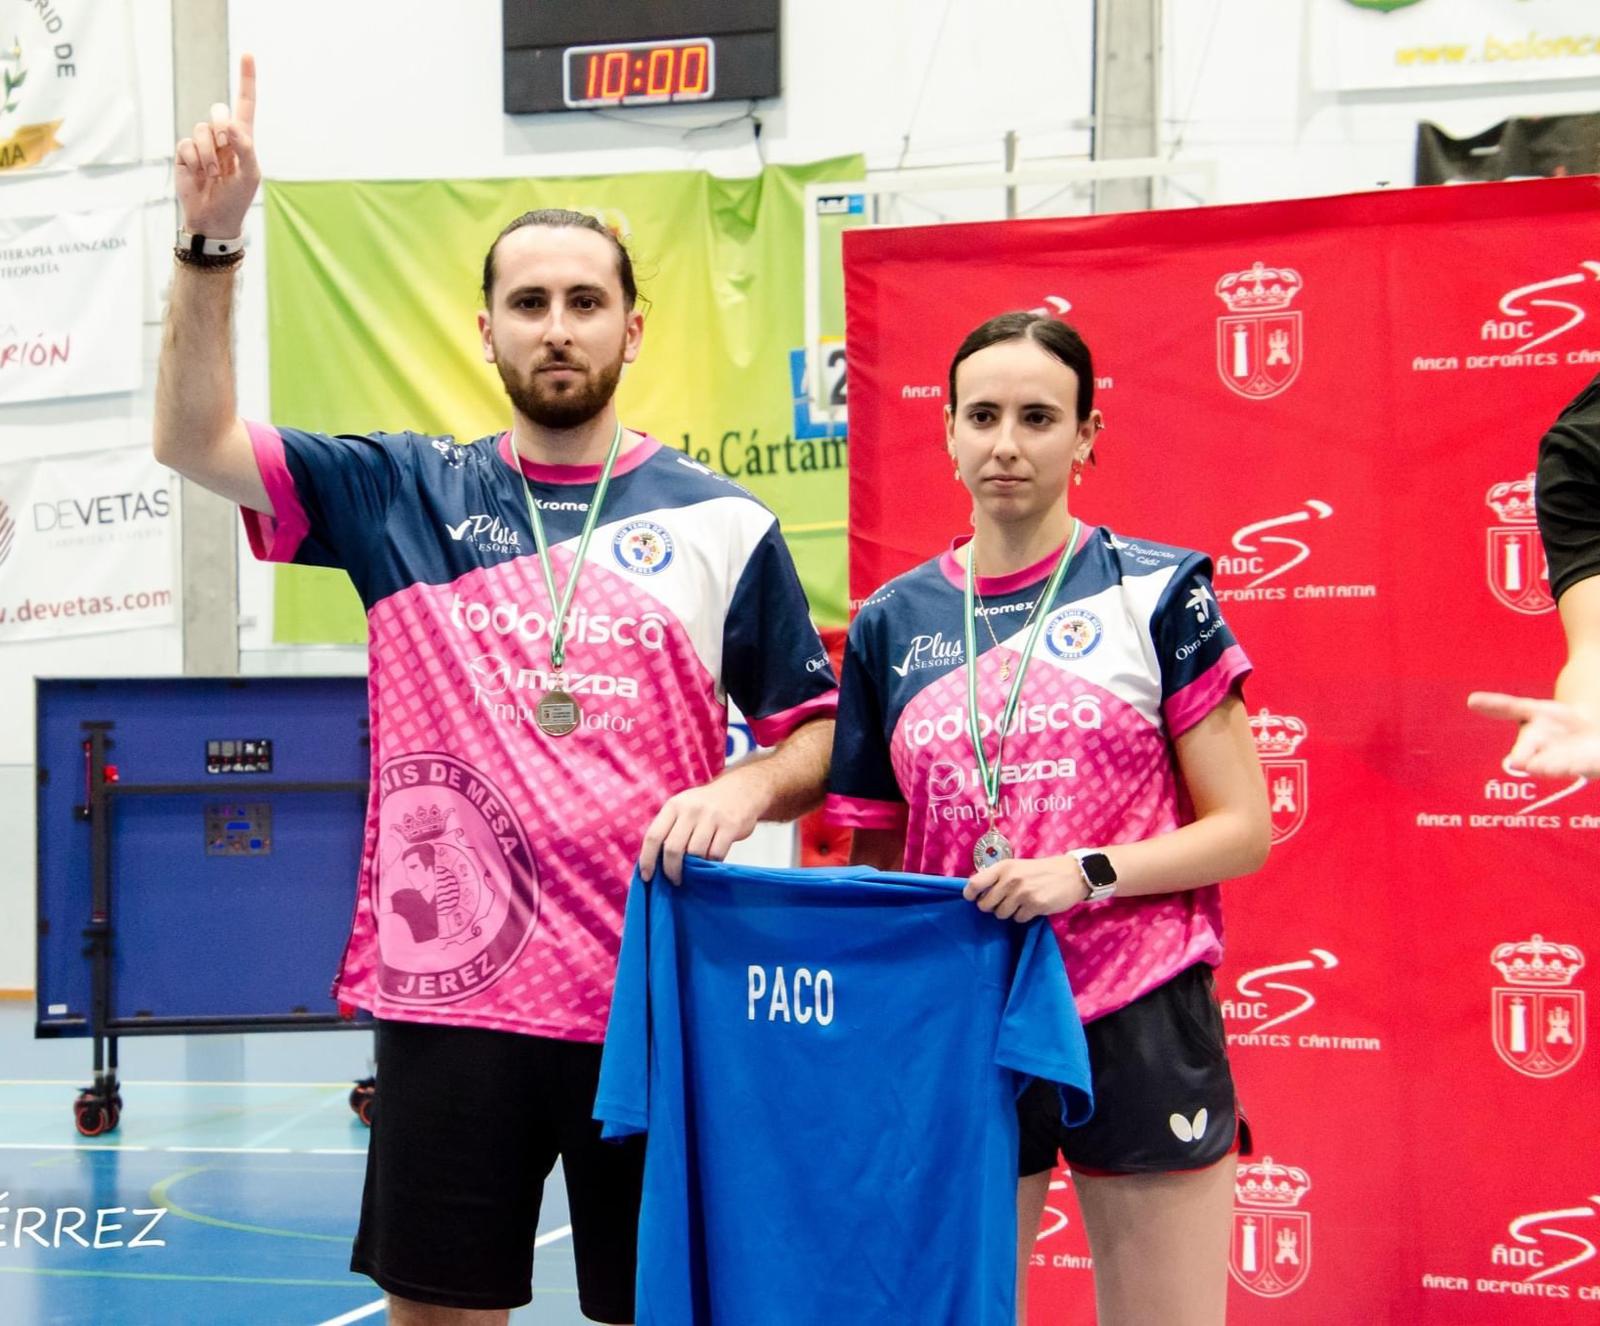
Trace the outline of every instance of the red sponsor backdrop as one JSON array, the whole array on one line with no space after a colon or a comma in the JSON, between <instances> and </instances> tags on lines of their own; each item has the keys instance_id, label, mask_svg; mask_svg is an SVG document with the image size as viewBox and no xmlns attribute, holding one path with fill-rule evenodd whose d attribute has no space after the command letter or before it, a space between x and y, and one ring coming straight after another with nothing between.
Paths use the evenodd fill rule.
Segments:
<instances>
[{"instance_id":1,"label":"red sponsor backdrop","mask_svg":"<svg viewBox=\"0 0 1600 1326\"><path fill-rule=\"evenodd\" d=\"M1600 1321L1600 1093L1584 962L1600 959L1600 789L1526 778L1501 767L1511 732L1468 714L1464 698L1475 687L1548 694L1563 652L1533 525L1530 476L1542 430L1600 367L1600 199L1594 180L1565 179L1086 219L854 231L845 236L851 465L851 592L856 601L966 528L968 504L943 455L941 410L948 360L967 329L1009 308L1062 309L1093 346L1107 428L1074 510L1121 533L1207 549L1216 559L1219 600L1257 668L1246 695L1273 796L1275 849L1264 871L1227 889L1228 954L1218 982L1236 1071L1258 1144L1237 1185L1231 1319L1243 1323ZM1089 1251L1068 1189L1058 1188L1040 1234L1031 1289L1035 1324L1092 1321Z\"/></svg>"}]
</instances>

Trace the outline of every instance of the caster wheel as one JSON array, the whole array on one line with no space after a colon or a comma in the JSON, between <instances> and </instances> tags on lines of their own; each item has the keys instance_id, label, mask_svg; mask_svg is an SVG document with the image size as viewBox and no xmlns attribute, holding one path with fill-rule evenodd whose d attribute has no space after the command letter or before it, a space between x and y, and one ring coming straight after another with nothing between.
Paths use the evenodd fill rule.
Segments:
<instances>
[{"instance_id":1,"label":"caster wheel","mask_svg":"<svg viewBox=\"0 0 1600 1326\"><path fill-rule=\"evenodd\" d=\"M75 1125L79 1134L88 1137L99 1136L108 1129L108 1113L98 1101L79 1101L74 1108Z\"/></svg>"},{"instance_id":2,"label":"caster wheel","mask_svg":"<svg viewBox=\"0 0 1600 1326\"><path fill-rule=\"evenodd\" d=\"M106 1122L103 1131L108 1132L116 1130L120 1121L120 1100L114 1100L106 1112Z\"/></svg>"},{"instance_id":3,"label":"caster wheel","mask_svg":"<svg viewBox=\"0 0 1600 1326\"><path fill-rule=\"evenodd\" d=\"M376 1090L376 1081L374 1077L369 1077L356 1082L349 1095L349 1106L365 1126L371 1126Z\"/></svg>"}]
</instances>

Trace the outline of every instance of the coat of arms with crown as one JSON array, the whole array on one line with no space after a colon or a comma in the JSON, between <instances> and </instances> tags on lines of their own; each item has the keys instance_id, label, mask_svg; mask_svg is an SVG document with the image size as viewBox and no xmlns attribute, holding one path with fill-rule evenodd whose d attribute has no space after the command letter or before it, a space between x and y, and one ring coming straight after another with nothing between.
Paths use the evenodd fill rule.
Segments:
<instances>
[{"instance_id":1,"label":"coat of arms with crown","mask_svg":"<svg viewBox=\"0 0 1600 1326\"><path fill-rule=\"evenodd\" d=\"M1304 285L1299 272L1287 267L1270 267L1258 261L1249 270L1227 273L1216 283L1215 292L1230 312L1218 318L1217 368L1224 385L1246 399L1259 400L1276 396L1288 388L1298 375L1303 361L1302 313L1289 307Z\"/></svg>"}]
</instances>

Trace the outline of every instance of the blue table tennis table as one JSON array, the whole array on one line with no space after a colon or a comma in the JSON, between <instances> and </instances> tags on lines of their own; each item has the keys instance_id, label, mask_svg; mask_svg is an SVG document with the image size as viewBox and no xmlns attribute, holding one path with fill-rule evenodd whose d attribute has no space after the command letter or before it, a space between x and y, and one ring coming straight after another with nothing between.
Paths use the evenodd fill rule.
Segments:
<instances>
[{"instance_id":1,"label":"blue table tennis table","mask_svg":"<svg viewBox=\"0 0 1600 1326\"><path fill-rule=\"evenodd\" d=\"M118 1040L125 1036L345 1029L369 1024L338 1006L331 992L354 905L368 790L370 759L366 681L363 677L41 679L37 681L37 1037L88 1037L94 1041L94 1080L73 1102L77 1130L88 1137L115 1129L123 1106L118 1081ZM351 1106L369 1123L375 1084L368 1077L352 1089Z\"/></svg>"}]
</instances>

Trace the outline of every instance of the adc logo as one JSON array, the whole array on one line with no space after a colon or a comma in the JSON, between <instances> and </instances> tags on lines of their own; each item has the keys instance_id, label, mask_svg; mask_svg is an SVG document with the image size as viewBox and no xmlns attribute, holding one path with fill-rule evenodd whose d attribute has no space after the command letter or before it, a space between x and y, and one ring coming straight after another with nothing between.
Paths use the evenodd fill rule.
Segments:
<instances>
[{"instance_id":1,"label":"adc logo","mask_svg":"<svg viewBox=\"0 0 1600 1326\"><path fill-rule=\"evenodd\" d=\"M1600 1195L1590 1197L1586 1206L1530 1213L1513 1218L1506 1227L1511 1241L1494 1244L1490 1259L1495 1265L1531 1270L1522 1283L1535 1284L1554 1277L1595 1257L1598 1249L1591 1239L1571 1229L1561 1227L1558 1222L1593 1221L1600 1206ZM1595 1233L1595 1226L1585 1225L1586 1232Z\"/></svg>"},{"instance_id":2,"label":"adc logo","mask_svg":"<svg viewBox=\"0 0 1600 1326\"><path fill-rule=\"evenodd\" d=\"M1536 522L1534 491L1534 476L1531 472L1524 480L1494 484L1488 491L1485 502L1494 510L1500 524L1488 527L1488 579L1491 590L1501 603L1519 613L1535 615L1550 611L1556 604L1549 587L1549 566L1545 558Z\"/></svg>"},{"instance_id":3,"label":"adc logo","mask_svg":"<svg viewBox=\"0 0 1600 1326\"><path fill-rule=\"evenodd\" d=\"M1561 335L1584 322L1587 314L1583 306L1560 299L1531 297L1581 284L1591 279L1600 280L1600 263L1591 260L1579 263L1584 270L1529 284L1506 292L1497 303L1500 317L1487 319L1480 327L1479 336L1482 341L1516 341L1508 350L1512 355L1520 355ZM1566 318L1559 325L1542 329L1535 309L1558 309Z\"/></svg>"},{"instance_id":4,"label":"adc logo","mask_svg":"<svg viewBox=\"0 0 1600 1326\"><path fill-rule=\"evenodd\" d=\"M638 575L651 576L665 570L671 563L674 553L674 540L665 528L652 522L642 520L630 522L619 529L613 540L612 550L617 563L626 570Z\"/></svg>"},{"instance_id":5,"label":"adc logo","mask_svg":"<svg viewBox=\"0 0 1600 1326\"><path fill-rule=\"evenodd\" d=\"M1507 983L1493 988L1492 1028L1495 1051L1508 1066L1530 1078L1556 1077L1572 1068L1581 1057L1585 1043L1585 992L1571 986L1586 961L1576 946L1549 942L1536 932L1529 941L1501 944L1494 949L1489 960Z\"/></svg>"},{"instance_id":6,"label":"adc logo","mask_svg":"<svg viewBox=\"0 0 1600 1326\"><path fill-rule=\"evenodd\" d=\"M1301 1168L1276 1164L1269 1155L1258 1164L1240 1164L1235 1184L1236 1202L1230 1251L1230 1275L1245 1289L1264 1298L1282 1297L1299 1289L1309 1275L1311 1260L1311 1215L1296 1208L1312 1185L1309 1175Z\"/></svg>"},{"instance_id":7,"label":"adc logo","mask_svg":"<svg viewBox=\"0 0 1600 1326\"><path fill-rule=\"evenodd\" d=\"M1217 365L1222 382L1237 394L1252 400L1268 399L1286 390L1298 376L1303 360L1302 314L1288 307L1304 285L1299 273L1289 268L1268 268L1258 260L1250 270L1225 274L1214 288L1230 312L1218 318Z\"/></svg>"},{"instance_id":8,"label":"adc logo","mask_svg":"<svg viewBox=\"0 0 1600 1326\"><path fill-rule=\"evenodd\" d=\"M1277 531L1310 521L1326 520L1334 514L1331 504L1315 499L1308 499L1298 511L1245 525L1233 534L1231 542L1239 556L1223 555L1216 560L1219 575L1252 575L1245 588L1254 588L1283 576L1308 559L1311 553L1311 547L1301 540Z\"/></svg>"},{"instance_id":9,"label":"adc logo","mask_svg":"<svg viewBox=\"0 0 1600 1326\"><path fill-rule=\"evenodd\" d=\"M1304 972L1335 969L1339 964L1338 957L1325 949L1312 949L1308 958L1251 970L1239 976L1235 982L1240 999L1224 1001L1223 1015L1254 1020L1249 1028L1250 1033L1260 1033L1300 1016L1316 1005L1315 995L1309 990L1281 978ZM1293 995L1297 1001L1286 1008L1278 995Z\"/></svg>"},{"instance_id":10,"label":"adc logo","mask_svg":"<svg viewBox=\"0 0 1600 1326\"><path fill-rule=\"evenodd\" d=\"M1307 811L1308 793L1307 761L1291 758L1307 735L1307 725L1298 717L1274 715L1264 707L1249 722L1268 785L1272 823L1271 841L1274 846L1292 837L1304 823Z\"/></svg>"}]
</instances>

